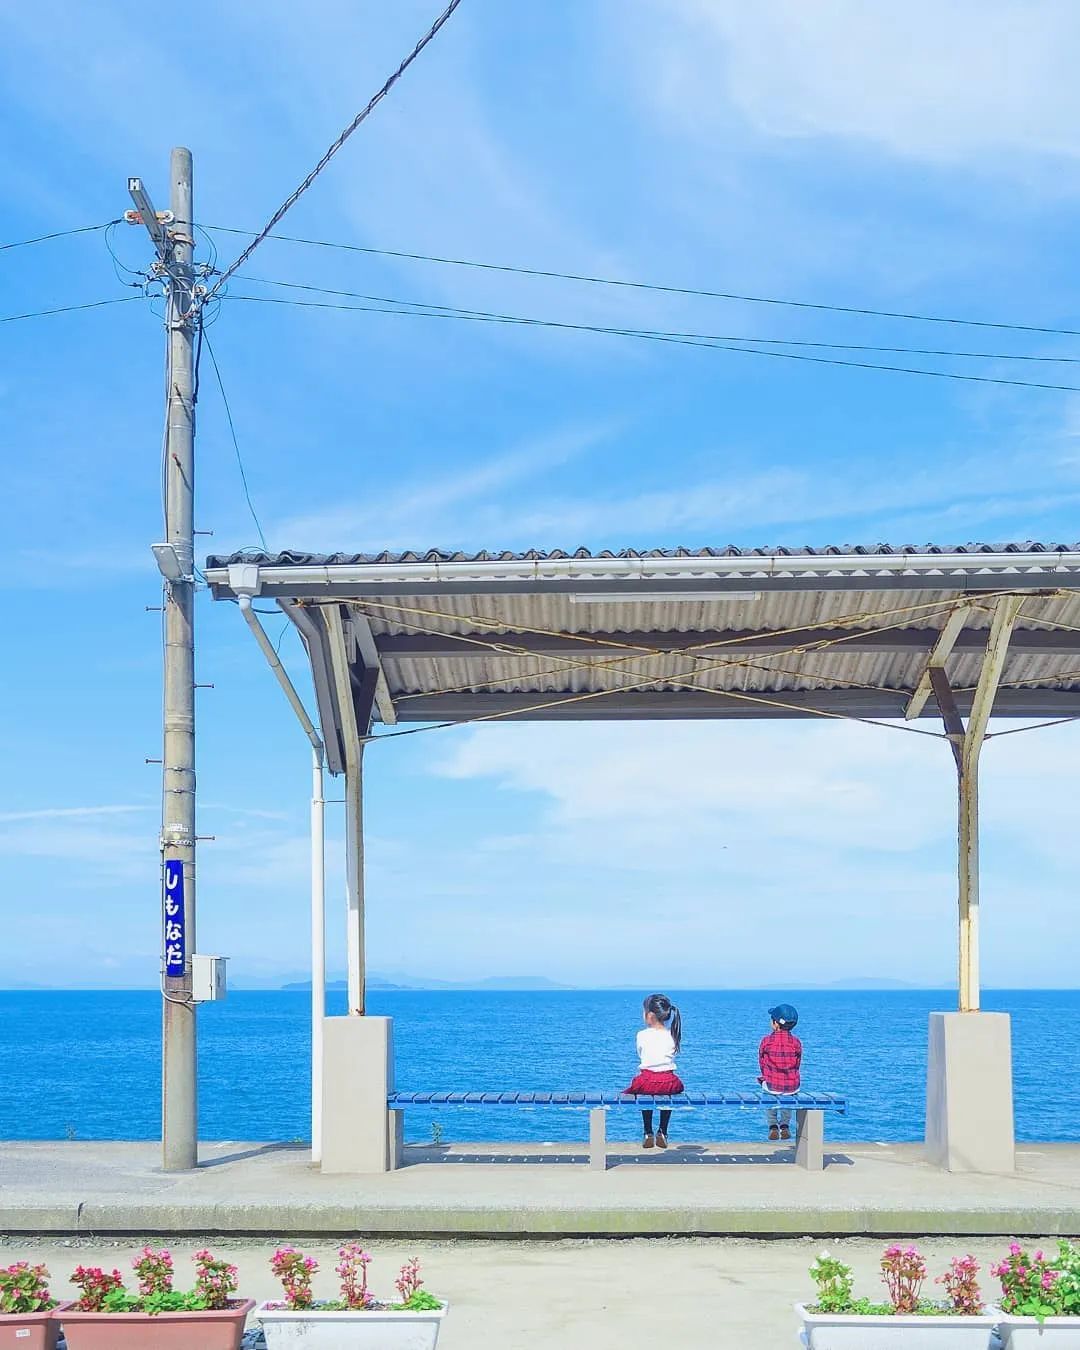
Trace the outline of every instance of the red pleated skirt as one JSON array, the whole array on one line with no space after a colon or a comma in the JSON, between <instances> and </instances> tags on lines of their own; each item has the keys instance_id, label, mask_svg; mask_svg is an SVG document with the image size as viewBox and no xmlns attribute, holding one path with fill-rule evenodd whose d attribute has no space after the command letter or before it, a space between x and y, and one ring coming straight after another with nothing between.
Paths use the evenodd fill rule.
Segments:
<instances>
[{"instance_id":1,"label":"red pleated skirt","mask_svg":"<svg viewBox=\"0 0 1080 1350\"><path fill-rule=\"evenodd\" d=\"M626 1095L651 1095L662 1096L680 1094L685 1090L681 1079L673 1071L661 1071L641 1070L625 1090Z\"/></svg>"}]
</instances>

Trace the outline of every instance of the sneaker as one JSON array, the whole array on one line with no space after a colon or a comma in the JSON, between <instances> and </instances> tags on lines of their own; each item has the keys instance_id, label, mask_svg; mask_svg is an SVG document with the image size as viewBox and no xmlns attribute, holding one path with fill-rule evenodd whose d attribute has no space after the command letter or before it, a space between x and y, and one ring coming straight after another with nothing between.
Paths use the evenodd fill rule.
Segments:
<instances>
[{"instance_id":1,"label":"sneaker","mask_svg":"<svg viewBox=\"0 0 1080 1350\"><path fill-rule=\"evenodd\" d=\"M660 1149L667 1149L668 1143L666 1135L661 1131L656 1134L655 1139L656 1147Z\"/></svg>"},{"instance_id":2,"label":"sneaker","mask_svg":"<svg viewBox=\"0 0 1080 1350\"><path fill-rule=\"evenodd\" d=\"M655 1145L655 1138L653 1134L645 1134L643 1141L643 1149L652 1149Z\"/></svg>"},{"instance_id":3,"label":"sneaker","mask_svg":"<svg viewBox=\"0 0 1080 1350\"><path fill-rule=\"evenodd\" d=\"M790 1140L790 1129L788 1125L780 1126L779 1136L781 1140Z\"/></svg>"},{"instance_id":4,"label":"sneaker","mask_svg":"<svg viewBox=\"0 0 1080 1350\"><path fill-rule=\"evenodd\" d=\"M780 1129L776 1126L769 1126L768 1139L774 1142L780 1140Z\"/></svg>"}]
</instances>

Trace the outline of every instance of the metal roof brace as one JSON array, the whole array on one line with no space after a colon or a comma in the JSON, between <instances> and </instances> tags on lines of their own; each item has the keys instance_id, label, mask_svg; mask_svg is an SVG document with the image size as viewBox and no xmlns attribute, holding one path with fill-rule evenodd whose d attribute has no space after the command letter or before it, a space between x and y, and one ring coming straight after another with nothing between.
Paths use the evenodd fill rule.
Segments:
<instances>
[{"instance_id":1,"label":"metal roof brace","mask_svg":"<svg viewBox=\"0 0 1080 1350\"><path fill-rule=\"evenodd\" d=\"M967 616L967 606L956 609L949 619L928 660L925 673L909 704L906 716L917 716L910 710L923 693L924 683L929 687L917 709L922 707L932 688L956 762L958 791L958 828L959 1008L962 1013L980 1009L979 938L979 833L978 792L980 755L995 697L1001 679L1013 629L1026 596L1000 595L993 603L993 617L966 728L944 665Z\"/></svg>"},{"instance_id":2,"label":"metal roof brace","mask_svg":"<svg viewBox=\"0 0 1080 1350\"><path fill-rule=\"evenodd\" d=\"M252 595L259 591L258 567L230 568L240 610L292 707L312 747L312 786L310 824L311 844L311 962L312 966L311 1027L312 1055L311 1088L311 1155L313 1163L321 1162L322 1152L323 1042L323 1024L325 1016L325 847L324 746L316 728L252 606Z\"/></svg>"}]
</instances>

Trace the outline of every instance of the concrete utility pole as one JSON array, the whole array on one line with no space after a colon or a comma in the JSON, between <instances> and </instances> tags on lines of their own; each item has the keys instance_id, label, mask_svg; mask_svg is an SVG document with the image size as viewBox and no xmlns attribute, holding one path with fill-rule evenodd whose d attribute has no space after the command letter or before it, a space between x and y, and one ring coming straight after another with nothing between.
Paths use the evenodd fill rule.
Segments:
<instances>
[{"instance_id":1,"label":"concrete utility pole","mask_svg":"<svg viewBox=\"0 0 1080 1350\"><path fill-rule=\"evenodd\" d=\"M198 1166L196 1006L193 1000L192 957L196 941L195 871L194 544L194 341L199 322L193 270L192 152L178 147L171 153L171 218L163 225L138 179L129 180L129 192L159 254L159 269L166 286L166 422L163 469L165 540L154 548L164 579L163 744L163 786L161 835L163 919L162 1163L167 1172Z\"/></svg>"}]
</instances>

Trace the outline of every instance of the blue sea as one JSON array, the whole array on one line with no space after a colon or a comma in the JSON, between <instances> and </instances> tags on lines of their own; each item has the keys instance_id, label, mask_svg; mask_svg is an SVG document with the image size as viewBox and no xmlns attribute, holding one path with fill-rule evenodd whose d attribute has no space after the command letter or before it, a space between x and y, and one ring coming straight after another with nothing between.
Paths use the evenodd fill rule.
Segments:
<instances>
[{"instance_id":1,"label":"blue sea","mask_svg":"<svg viewBox=\"0 0 1080 1350\"><path fill-rule=\"evenodd\" d=\"M634 1036L640 1025L640 1000L623 991L485 992L371 992L369 1012L394 1017L397 1087L405 1089L587 1089L624 1087L635 1071ZM159 1137L160 998L152 991L32 992L0 991L0 1139L153 1139ZM928 1013L955 1006L955 994L928 992L813 992L788 995L799 1008L806 1088L845 1092L851 1114L828 1124L831 1139L914 1140L922 1137ZM238 992L199 1013L200 1135L205 1140L306 1140L309 1136L309 997L303 992ZM1080 991L992 991L984 994L984 1008L1012 1013L1017 1132L1021 1140L1080 1140L1080 1079L1073 1033L1080 1016ZM768 995L747 991L670 991L684 1015L684 1042L678 1068L688 1088L752 1089L756 1086L756 1046L767 1027ZM430 1140L437 1120L444 1140L582 1140L588 1128L580 1112L499 1108L482 1112L417 1109L406 1116L410 1140ZM757 1115L702 1111L680 1116L676 1129L685 1138L759 1138ZM613 1137L632 1138L637 1126L631 1112L618 1112L608 1126ZM345 995L330 992L328 1012L345 1013Z\"/></svg>"}]
</instances>

